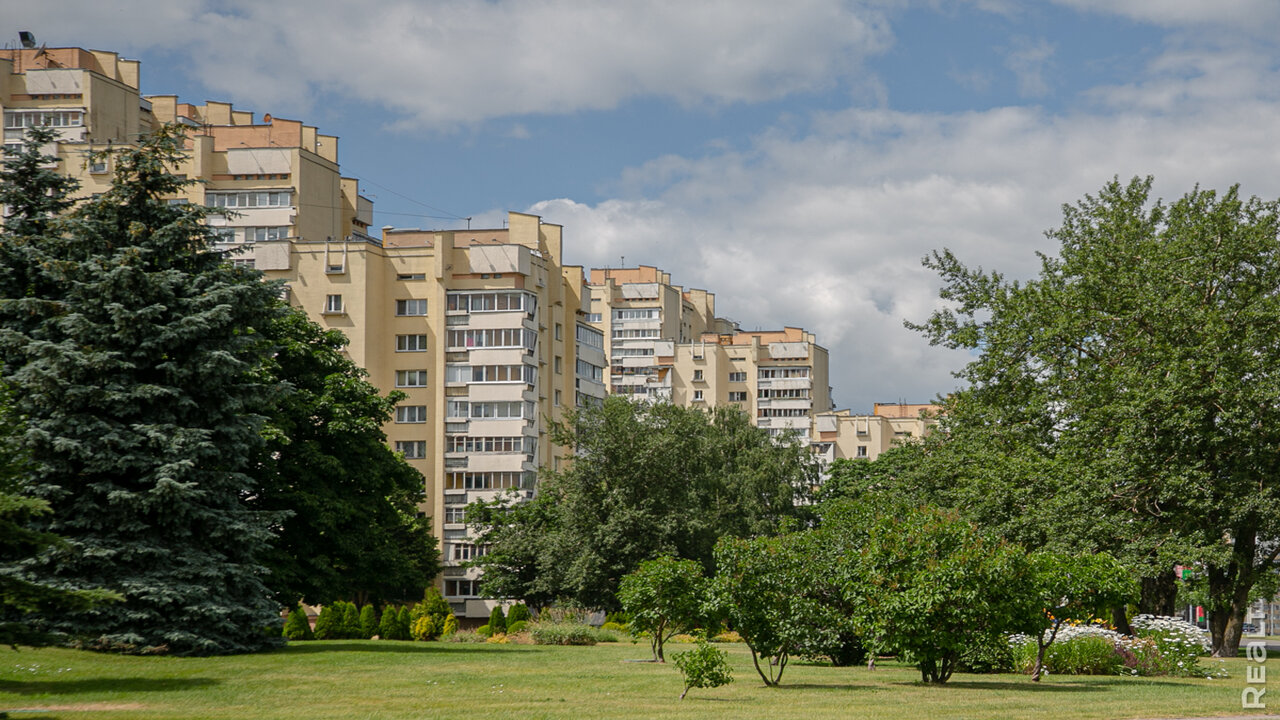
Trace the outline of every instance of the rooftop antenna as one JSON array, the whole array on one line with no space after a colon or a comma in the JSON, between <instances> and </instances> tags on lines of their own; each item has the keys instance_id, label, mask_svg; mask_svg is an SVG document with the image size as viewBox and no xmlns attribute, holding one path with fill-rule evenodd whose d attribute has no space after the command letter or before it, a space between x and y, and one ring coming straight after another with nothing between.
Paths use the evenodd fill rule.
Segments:
<instances>
[{"instance_id":1,"label":"rooftop antenna","mask_svg":"<svg viewBox=\"0 0 1280 720\"><path fill-rule=\"evenodd\" d=\"M626 265L625 260L625 255L623 255L622 257L621 255L620 266L621 268L625 268Z\"/></svg>"},{"instance_id":2,"label":"rooftop antenna","mask_svg":"<svg viewBox=\"0 0 1280 720\"><path fill-rule=\"evenodd\" d=\"M465 219L467 223L467 230L471 230L471 225L472 217L467 217Z\"/></svg>"},{"instance_id":3,"label":"rooftop antenna","mask_svg":"<svg viewBox=\"0 0 1280 720\"><path fill-rule=\"evenodd\" d=\"M27 49L32 49L36 48L36 43L34 34L29 31L20 31L18 36L23 47Z\"/></svg>"}]
</instances>

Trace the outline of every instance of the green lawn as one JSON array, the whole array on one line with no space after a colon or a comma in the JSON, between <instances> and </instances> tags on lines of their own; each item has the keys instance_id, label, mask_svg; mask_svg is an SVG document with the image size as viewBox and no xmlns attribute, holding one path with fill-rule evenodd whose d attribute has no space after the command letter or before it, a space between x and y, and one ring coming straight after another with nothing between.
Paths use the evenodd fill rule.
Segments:
<instances>
[{"instance_id":1,"label":"green lawn","mask_svg":"<svg viewBox=\"0 0 1280 720\"><path fill-rule=\"evenodd\" d=\"M616 644L582 647L357 641L296 643L278 653L201 659L115 656L59 649L0 649L0 709L14 718L188 718L265 719L358 718L753 718L817 720L828 717L922 718L1149 718L1246 714L1239 708L1245 660L1226 660L1232 678L1215 680L1102 677L1053 677L1035 685L1022 676L957 675L945 687L922 686L914 669L890 663L873 670L792 663L780 688L763 688L744 645L728 646L736 680L732 685L711 690L692 690L684 701L676 700L682 686L675 666L644 663L648 645Z\"/></svg>"}]
</instances>

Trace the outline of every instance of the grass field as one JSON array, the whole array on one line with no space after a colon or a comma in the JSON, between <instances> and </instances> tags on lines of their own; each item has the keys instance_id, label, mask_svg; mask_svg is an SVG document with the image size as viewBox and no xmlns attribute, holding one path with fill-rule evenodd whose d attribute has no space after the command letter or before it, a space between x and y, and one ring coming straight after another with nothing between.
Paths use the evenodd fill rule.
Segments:
<instances>
[{"instance_id":1,"label":"grass field","mask_svg":"<svg viewBox=\"0 0 1280 720\"><path fill-rule=\"evenodd\" d=\"M59 649L0 649L0 709L13 718L89 718L107 720L130 718L305 719L484 718L752 718L815 720L828 717L923 718L1152 718L1248 714L1240 709L1245 660L1226 660L1231 678L1212 680L1170 678L1052 677L1037 685L1018 675L958 675L942 687L919 685L915 669L891 663L873 670L792 663L778 688L764 688L743 645L727 646L736 682L713 690L692 690L684 701L677 700L682 684L675 666L638 662L648 655L647 645L613 644L584 647L359 641L294 643L284 650L260 655L210 658L125 657Z\"/></svg>"}]
</instances>

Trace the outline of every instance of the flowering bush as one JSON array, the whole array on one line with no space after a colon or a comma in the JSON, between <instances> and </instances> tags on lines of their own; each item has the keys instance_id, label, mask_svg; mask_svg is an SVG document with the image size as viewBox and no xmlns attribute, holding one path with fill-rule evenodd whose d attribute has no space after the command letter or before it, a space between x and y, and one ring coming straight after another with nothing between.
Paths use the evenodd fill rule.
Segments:
<instances>
[{"instance_id":1,"label":"flowering bush","mask_svg":"<svg viewBox=\"0 0 1280 720\"><path fill-rule=\"evenodd\" d=\"M1137 637L1127 636L1098 625L1080 625L1064 624L1059 627L1056 641L1047 649L1045 660L1046 670L1051 674L1126 674L1146 676L1164 675L1204 677L1225 677L1225 669L1205 667L1197 659L1209 651L1203 632L1191 624L1174 618L1140 615L1131 622ZM1019 634L1010 637L1015 669L1021 672L1030 672L1034 666L1037 647L1033 637Z\"/></svg>"}]
</instances>

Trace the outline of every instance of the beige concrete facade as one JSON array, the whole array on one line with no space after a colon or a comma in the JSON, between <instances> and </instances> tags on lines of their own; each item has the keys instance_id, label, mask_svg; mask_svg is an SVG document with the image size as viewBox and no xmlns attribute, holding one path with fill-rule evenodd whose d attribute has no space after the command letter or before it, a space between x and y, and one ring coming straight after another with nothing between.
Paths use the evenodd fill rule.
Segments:
<instances>
[{"instance_id":1,"label":"beige concrete facade","mask_svg":"<svg viewBox=\"0 0 1280 720\"><path fill-rule=\"evenodd\" d=\"M293 303L327 327L339 329L351 338L351 358L367 369L376 386L406 393L387 429L388 441L425 477L427 506L445 561L442 590L462 617L486 616L494 602L477 598L479 572L462 565L485 552L461 520L466 504L511 492L532 498L539 466L559 467L565 450L551 443L547 424L571 408L604 399L603 336L586 322L588 292L581 267L563 266L562 229L531 215L509 213L508 228L459 231L431 231L385 228L381 241L361 239L343 242L291 240L290 267L267 274L287 281Z\"/></svg>"},{"instance_id":2,"label":"beige concrete facade","mask_svg":"<svg viewBox=\"0 0 1280 720\"><path fill-rule=\"evenodd\" d=\"M822 460L829 462L836 459L862 459L873 460L896 444L927 436L937 425L937 406L929 404L876 403L870 415L855 415L846 410L818 414L815 420L816 433L812 443L814 451Z\"/></svg>"}]
</instances>

